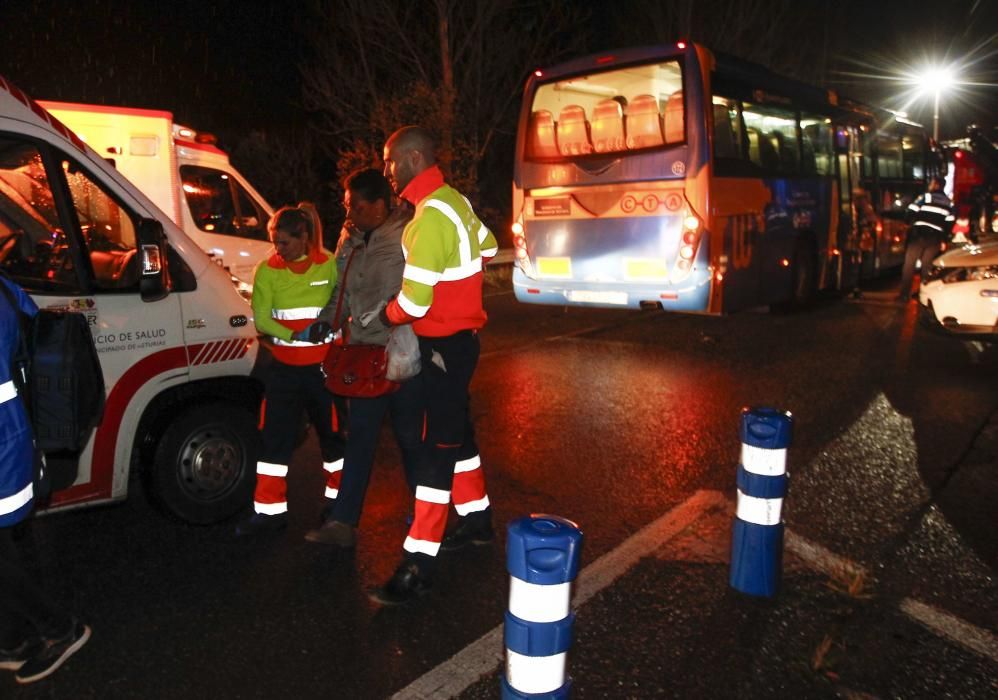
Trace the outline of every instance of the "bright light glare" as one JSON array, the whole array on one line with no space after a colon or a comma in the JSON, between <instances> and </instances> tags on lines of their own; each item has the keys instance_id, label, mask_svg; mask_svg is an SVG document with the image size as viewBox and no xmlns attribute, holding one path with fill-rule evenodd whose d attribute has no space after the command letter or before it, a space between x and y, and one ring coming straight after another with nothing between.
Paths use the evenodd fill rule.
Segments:
<instances>
[{"instance_id":1,"label":"bright light glare","mask_svg":"<svg viewBox=\"0 0 998 700\"><path fill-rule=\"evenodd\" d=\"M920 88L921 94L926 95L931 95L948 91L959 82L956 77L955 72L950 66L944 67L931 67L926 69L921 73L911 77L911 82Z\"/></svg>"}]
</instances>

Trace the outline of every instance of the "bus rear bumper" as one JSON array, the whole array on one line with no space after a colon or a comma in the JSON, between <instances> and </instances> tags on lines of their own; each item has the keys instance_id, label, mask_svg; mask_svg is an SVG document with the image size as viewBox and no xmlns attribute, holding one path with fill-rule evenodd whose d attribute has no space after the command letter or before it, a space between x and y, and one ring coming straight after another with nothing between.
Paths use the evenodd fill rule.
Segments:
<instances>
[{"instance_id":1,"label":"bus rear bumper","mask_svg":"<svg viewBox=\"0 0 998 700\"><path fill-rule=\"evenodd\" d=\"M527 277L519 267L514 265L513 274L513 288L516 299L522 303L547 305L637 309L661 306L665 310L703 313L708 311L710 287L710 275L705 272L699 275L695 272L683 282L674 285L646 283L602 283L597 285L569 280L538 280Z\"/></svg>"}]
</instances>

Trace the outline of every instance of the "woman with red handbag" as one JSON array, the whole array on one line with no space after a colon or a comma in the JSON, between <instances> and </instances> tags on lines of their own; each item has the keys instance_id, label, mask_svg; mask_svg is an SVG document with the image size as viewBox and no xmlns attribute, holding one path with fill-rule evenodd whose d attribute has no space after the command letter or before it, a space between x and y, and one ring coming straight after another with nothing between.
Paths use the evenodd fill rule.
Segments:
<instances>
[{"instance_id":1,"label":"woman with red handbag","mask_svg":"<svg viewBox=\"0 0 998 700\"><path fill-rule=\"evenodd\" d=\"M252 303L255 325L273 354L273 361L264 373L264 401L261 410L262 449L258 463L253 515L237 526L236 534L240 536L258 535L283 529L287 524L286 476L298 435L302 411L306 410L318 434L324 465L327 470L341 461L342 445L334 430L335 410L332 395L325 390L322 363L333 337L328 325L315 323L319 313L329 300L337 282L337 269L333 255L322 247L322 229L317 213L311 204L302 203L294 207L284 207L275 213L267 225L276 253L258 266L255 274Z\"/></svg>"},{"instance_id":2,"label":"woman with red handbag","mask_svg":"<svg viewBox=\"0 0 998 700\"><path fill-rule=\"evenodd\" d=\"M401 289L404 260L401 244L402 231L412 217L412 210L405 203L393 209L390 184L378 170L369 169L353 173L346 179L344 203L348 217L337 247L336 258L339 269L340 288L320 317L338 328L345 320L344 337L348 343L340 352L364 349L359 355L385 348L389 339L389 330L376 318L378 309ZM396 440L401 451L404 470L411 490L415 488L414 471L421 445L423 413L417 386L418 377L399 383L374 383L358 392L331 375L336 369L327 361L327 388L349 395L348 436L339 483L327 482L327 504L323 511L323 525L305 534L308 541L344 547L353 547L373 463L381 425L386 412L390 415Z\"/></svg>"}]
</instances>

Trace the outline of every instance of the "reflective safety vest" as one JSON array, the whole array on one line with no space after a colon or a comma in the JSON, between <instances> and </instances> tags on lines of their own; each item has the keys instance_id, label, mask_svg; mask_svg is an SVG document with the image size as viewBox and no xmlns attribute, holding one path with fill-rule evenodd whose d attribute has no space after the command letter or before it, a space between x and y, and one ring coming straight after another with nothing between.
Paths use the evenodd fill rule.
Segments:
<instances>
[{"instance_id":1,"label":"reflective safety vest","mask_svg":"<svg viewBox=\"0 0 998 700\"><path fill-rule=\"evenodd\" d=\"M334 257L324 250L312 255L309 266L303 272L295 272L276 254L258 266L255 274L252 304L256 328L271 341L275 359L289 365L307 365L321 363L328 351L328 342L315 343L290 339L293 333L304 329L314 321L331 297L338 276Z\"/></svg>"},{"instance_id":2,"label":"reflective safety vest","mask_svg":"<svg viewBox=\"0 0 998 700\"><path fill-rule=\"evenodd\" d=\"M418 336L443 337L462 330L483 328L487 317L482 302L483 260L493 257L497 251L497 243L493 234L476 215L469 201L446 183L419 202L413 219L406 227L402 237L403 254L406 260L401 291L396 299L400 308L416 319L412 327Z\"/></svg>"},{"instance_id":3,"label":"reflective safety vest","mask_svg":"<svg viewBox=\"0 0 998 700\"><path fill-rule=\"evenodd\" d=\"M935 192L927 192L917 198L908 206L908 212L912 219L912 233L916 236L930 236L942 239L950 234L955 219L950 199L940 191Z\"/></svg>"}]
</instances>

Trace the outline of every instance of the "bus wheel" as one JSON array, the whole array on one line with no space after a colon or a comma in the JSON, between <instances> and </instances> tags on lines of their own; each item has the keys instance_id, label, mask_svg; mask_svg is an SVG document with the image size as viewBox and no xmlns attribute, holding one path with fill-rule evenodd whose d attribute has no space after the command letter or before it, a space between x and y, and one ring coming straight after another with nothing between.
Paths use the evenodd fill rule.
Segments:
<instances>
[{"instance_id":1,"label":"bus wheel","mask_svg":"<svg viewBox=\"0 0 998 700\"><path fill-rule=\"evenodd\" d=\"M181 414L164 432L157 446L153 465L146 471L148 491L155 501L170 514L184 521L196 524L210 524L224 520L236 514L251 501L255 481L256 461L259 448L259 438L254 419L250 412L230 404L215 403L193 408Z\"/></svg>"},{"instance_id":2,"label":"bus wheel","mask_svg":"<svg viewBox=\"0 0 998 700\"><path fill-rule=\"evenodd\" d=\"M792 285L790 298L770 305L770 311L778 313L785 313L806 308L813 302L815 291L815 269L814 256L809 248L800 245L795 252L792 267Z\"/></svg>"}]
</instances>

